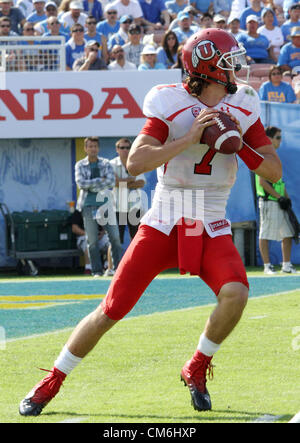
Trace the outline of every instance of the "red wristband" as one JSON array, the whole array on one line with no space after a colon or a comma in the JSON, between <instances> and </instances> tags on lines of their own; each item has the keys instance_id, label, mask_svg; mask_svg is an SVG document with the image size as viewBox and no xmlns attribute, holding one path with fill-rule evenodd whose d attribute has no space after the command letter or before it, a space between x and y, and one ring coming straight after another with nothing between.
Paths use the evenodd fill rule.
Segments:
<instances>
[{"instance_id":1,"label":"red wristband","mask_svg":"<svg viewBox=\"0 0 300 443\"><path fill-rule=\"evenodd\" d=\"M256 170L260 165L264 159L264 157L260 154L244 143L242 148L238 153L239 157L243 160L250 170Z\"/></svg>"}]
</instances>

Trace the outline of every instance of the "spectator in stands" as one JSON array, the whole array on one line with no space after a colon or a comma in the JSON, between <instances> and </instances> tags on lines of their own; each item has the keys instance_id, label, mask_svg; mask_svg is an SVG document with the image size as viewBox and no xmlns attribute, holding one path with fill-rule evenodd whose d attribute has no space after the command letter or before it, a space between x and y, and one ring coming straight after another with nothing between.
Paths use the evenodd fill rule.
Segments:
<instances>
[{"instance_id":1,"label":"spectator in stands","mask_svg":"<svg viewBox=\"0 0 300 443\"><path fill-rule=\"evenodd\" d=\"M62 17L64 13L68 12L70 10L69 7L72 0L62 0L58 7L58 17L61 22L61 17Z\"/></svg>"},{"instance_id":2,"label":"spectator in stands","mask_svg":"<svg viewBox=\"0 0 300 443\"><path fill-rule=\"evenodd\" d=\"M112 5L117 11L117 17L119 20L121 16L126 15L130 15L137 24L141 24L141 22L143 15L142 9L140 5L139 1L129 0L115 0L110 3L111 7Z\"/></svg>"},{"instance_id":3,"label":"spectator in stands","mask_svg":"<svg viewBox=\"0 0 300 443\"><path fill-rule=\"evenodd\" d=\"M12 1L10 0L0 0L0 6L1 10L0 13L0 17L7 17L10 19L11 27L11 31L15 32L17 34L21 34L21 29L23 25L25 22L25 18L20 9L12 6Z\"/></svg>"},{"instance_id":4,"label":"spectator in stands","mask_svg":"<svg viewBox=\"0 0 300 443\"><path fill-rule=\"evenodd\" d=\"M294 103L296 99L295 93L292 87L289 83L282 81L282 73L281 69L277 66L271 66L269 74L269 81L263 83L258 92L260 99L264 101L286 103Z\"/></svg>"},{"instance_id":5,"label":"spectator in stands","mask_svg":"<svg viewBox=\"0 0 300 443\"><path fill-rule=\"evenodd\" d=\"M247 28L247 24L246 20L249 15L255 15L257 16L259 25L262 25L261 13L263 8L262 8L260 0L250 0L250 6L242 10L240 17L240 25L241 29L246 30Z\"/></svg>"},{"instance_id":6,"label":"spectator in stands","mask_svg":"<svg viewBox=\"0 0 300 443\"><path fill-rule=\"evenodd\" d=\"M92 274L96 277L101 277L103 270L98 244L98 224L104 227L108 234L112 249L112 254L115 268L117 268L122 255L122 250L116 216L113 207L112 196L109 191L115 184L115 177L113 169L110 163L107 159L98 156L99 150L99 142L98 137L87 137L84 141L84 149L87 156L75 164L75 180L80 192L76 209L82 212L84 223L84 228L87 236L89 256L92 270ZM105 218L105 212L109 211L108 217Z\"/></svg>"},{"instance_id":7,"label":"spectator in stands","mask_svg":"<svg viewBox=\"0 0 300 443\"><path fill-rule=\"evenodd\" d=\"M133 63L132 63L125 59L124 51L123 47L120 45L114 45L111 52L113 60L108 66L109 71L110 70L137 70L137 66Z\"/></svg>"},{"instance_id":8,"label":"spectator in stands","mask_svg":"<svg viewBox=\"0 0 300 443\"><path fill-rule=\"evenodd\" d=\"M138 68L139 71L146 70L152 70L165 69L165 65L164 64L157 61L157 51L155 47L150 45L145 45L141 53L141 59Z\"/></svg>"},{"instance_id":9,"label":"spectator in stands","mask_svg":"<svg viewBox=\"0 0 300 443\"><path fill-rule=\"evenodd\" d=\"M259 237L259 247L264 265L264 272L269 275L276 274L273 266L270 262L269 251L269 240L281 241L283 263L281 270L284 273L296 273L297 271L290 262L292 242L294 234L288 219L287 211L281 208L291 203L284 182L281 178L277 183L271 183L256 175L256 190L259 201L260 222ZM271 141L274 148L278 149L281 142L281 130L276 127L266 127L266 133Z\"/></svg>"},{"instance_id":10,"label":"spectator in stands","mask_svg":"<svg viewBox=\"0 0 300 443\"><path fill-rule=\"evenodd\" d=\"M244 33L238 36L237 39L245 48L247 53L246 57L249 64L254 63L275 63L275 61L271 59L268 50L270 46L270 42L265 36L258 34L257 30L258 28L258 17L255 15L249 15L246 20L247 24L247 32Z\"/></svg>"},{"instance_id":11,"label":"spectator in stands","mask_svg":"<svg viewBox=\"0 0 300 443\"><path fill-rule=\"evenodd\" d=\"M200 19L200 27L203 29L205 29L213 27L213 18L211 14L207 12L202 15Z\"/></svg>"},{"instance_id":12,"label":"spectator in stands","mask_svg":"<svg viewBox=\"0 0 300 443\"><path fill-rule=\"evenodd\" d=\"M231 16L228 20L228 32L229 32L237 39L240 35L244 33L244 31L240 29L240 22L239 18Z\"/></svg>"},{"instance_id":13,"label":"spectator in stands","mask_svg":"<svg viewBox=\"0 0 300 443\"><path fill-rule=\"evenodd\" d=\"M131 240L137 232L140 220L143 215L143 203L140 189L146 185L146 179L144 173L134 177L127 172L126 164L131 145L131 141L127 138L121 138L116 143L116 151L118 155L110 161L114 171L116 180L115 183L114 192L116 204L117 217L120 235L120 239L122 244L124 243L124 236L126 224L128 227Z\"/></svg>"},{"instance_id":14,"label":"spectator in stands","mask_svg":"<svg viewBox=\"0 0 300 443\"><path fill-rule=\"evenodd\" d=\"M171 0L165 2L165 5L170 16L172 21L177 17L178 13L184 10L187 5L188 7L189 1L187 0Z\"/></svg>"},{"instance_id":15,"label":"spectator in stands","mask_svg":"<svg viewBox=\"0 0 300 443\"><path fill-rule=\"evenodd\" d=\"M145 29L146 33L152 33L156 30L167 30L170 24L170 17L167 9L164 0L139 0L139 3L142 9L143 16L140 22Z\"/></svg>"},{"instance_id":16,"label":"spectator in stands","mask_svg":"<svg viewBox=\"0 0 300 443\"><path fill-rule=\"evenodd\" d=\"M108 41L111 36L119 31L120 26L120 22L121 21L117 20L118 14L117 9L111 4L113 3L108 3L105 8L104 16L106 17L104 21L99 22L96 27L97 32L98 32L104 35Z\"/></svg>"},{"instance_id":17,"label":"spectator in stands","mask_svg":"<svg viewBox=\"0 0 300 443\"><path fill-rule=\"evenodd\" d=\"M176 63L177 59L177 52L179 44L176 34L171 29L164 34L161 46L157 49L157 62L164 64L165 69L169 69Z\"/></svg>"},{"instance_id":18,"label":"spectator in stands","mask_svg":"<svg viewBox=\"0 0 300 443\"><path fill-rule=\"evenodd\" d=\"M34 8L32 13L28 16L27 16L26 20L33 23L37 23L47 19L47 17L45 9L45 0L32 0L33 2L33 6Z\"/></svg>"},{"instance_id":19,"label":"spectator in stands","mask_svg":"<svg viewBox=\"0 0 300 443\"><path fill-rule=\"evenodd\" d=\"M283 34L285 43L286 42L288 42L288 37L289 37L291 33L291 29L296 26L300 26L300 4L298 3L291 5L289 9L289 19L282 24L281 26L281 30Z\"/></svg>"},{"instance_id":20,"label":"spectator in stands","mask_svg":"<svg viewBox=\"0 0 300 443\"><path fill-rule=\"evenodd\" d=\"M5 17L0 17L0 36L8 37L11 36L17 36L19 35L15 32L11 30L11 20L7 17L3 16ZM3 42L2 40L1 45L4 45L10 42Z\"/></svg>"},{"instance_id":21,"label":"spectator in stands","mask_svg":"<svg viewBox=\"0 0 300 443\"><path fill-rule=\"evenodd\" d=\"M286 44L281 48L280 53L278 60L278 65L281 67L282 71L291 70L296 67L300 66L300 26L292 28L291 34L291 42Z\"/></svg>"},{"instance_id":22,"label":"spectator in stands","mask_svg":"<svg viewBox=\"0 0 300 443\"><path fill-rule=\"evenodd\" d=\"M102 19L103 15L103 13L101 1L97 0L83 0L83 9L84 13L88 16L92 15L95 19L97 23L98 22Z\"/></svg>"},{"instance_id":23,"label":"spectator in stands","mask_svg":"<svg viewBox=\"0 0 300 443\"><path fill-rule=\"evenodd\" d=\"M137 68L138 67L140 63L140 56L143 49L144 45L141 41L142 33L142 28L138 25L134 23L132 23L129 27L129 42L124 45L123 47L125 55L126 60L130 61L130 62L135 64Z\"/></svg>"},{"instance_id":24,"label":"spectator in stands","mask_svg":"<svg viewBox=\"0 0 300 443\"><path fill-rule=\"evenodd\" d=\"M56 3L53 1L48 1L45 5L45 11L47 18L44 20L35 24L34 27L36 36L37 35L41 35L49 31L48 22L48 18L53 16L57 17L58 13L58 9ZM59 31L60 31L66 34L70 37L70 29L66 27L61 23L60 22L60 26Z\"/></svg>"},{"instance_id":25,"label":"spectator in stands","mask_svg":"<svg viewBox=\"0 0 300 443\"><path fill-rule=\"evenodd\" d=\"M91 15L87 18L85 25L85 27L87 30L84 35L84 37L86 41L95 40L99 43L99 57L103 58L106 64L108 63L108 58L109 58L107 46L107 42L106 37L102 34L96 31L96 27L97 23L95 18Z\"/></svg>"},{"instance_id":26,"label":"spectator in stands","mask_svg":"<svg viewBox=\"0 0 300 443\"><path fill-rule=\"evenodd\" d=\"M197 12L201 14L209 12L211 15L213 12L213 0L190 0L190 4L197 10Z\"/></svg>"},{"instance_id":27,"label":"spectator in stands","mask_svg":"<svg viewBox=\"0 0 300 443\"><path fill-rule=\"evenodd\" d=\"M298 3L298 0L283 0L283 8L284 16L287 20L289 17L289 13L290 7L294 4Z\"/></svg>"},{"instance_id":28,"label":"spectator in stands","mask_svg":"<svg viewBox=\"0 0 300 443\"><path fill-rule=\"evenodd\" d=\"M196 32L197 32L198 28L196 26L192 25L191 24L190 14L184 12L180 12L178 15L178 24L179 26L173 29L173 30L177 37L178 41L180 44L185 42L188 38Z\"/></svg>"},{"instance_id":29,"label":"spectator in stands","mask_svg":"<svg viewBox=\"0 0 300 443\"><path fill-rule=\"evenodd\" d=\"M129 27L132 23L133 21L132 17L131 17L127 15L123 15L120 19L120 27L117 33L113 34L109 39L107 43L108 51L112 50L113 46L117 45L121 45L121 46L128 42L129 38L128 33Z\"/></svg>"},{"instance_id":30,"label":"spectator in stands","mask_svg":"<svg viewBox=\"0 0 300 443\"><path fill-rule=\"evenodd\" d=\"M33 4L31 0L19 0L15 3L17 8L19 8L25 18L30 14L33 12Z\"/></svg>"},{"instance_id":31,"label":"spectator in stands","mask_svg":"<svg viewBox=\"0 0 300 443\"><path fill-rule=\"evenodd\" d=\"M183 45L179 45L177 52L177 62L170 68L173 69L180 69L182 73L182 79L183 81L186 77L185 69L183 65L182 56L182 51Z\"/></svg>"},{"instance_id":32,"label":"spectator in stands","mask_svg":"<svg viewBox=\"0 0 300 443\"><path fill-rule=\"evenodd\" d=\"M215 28L222 29L226 30L227 26L227 22L226 18L219 14L217 14L213 16L213 27Z\"/></svg>"},{"instance_id":33,"label":"spectator in stands","mask_svg":"<svg viewBox=\"0 0 300 443\"><path fill-rule=\"evenodd\" d=\"M191 25L192 25L199 30L200 26L200 17L202 17L196 10L196 9L191 6L186 6L183 10L178 13L179 15L182 11L182 13L188 13L190 17L191 21ZM180 25L179 24L178 14L177 17L170 23L169 30L173 30Z\"/></svg>"},{"instance_id":34,"label":"spectator in stands","mask_svg":"<svg viewBox=\"0 0 300 443\"><path fill-rule=\"evenodd\" d=\"M250 0L250 4L251 6L246 8L242 13L240 17L240 25L241 29L246 30L247 26L246 20L249 15L256 15L258 19L259 26L263 26L263 21L261 15L263 8L261 5L261 1L259 0ZM276 15L274 15L274 25L278 27L278 21Z\"/></svg>"},{"instance_id":35,"label":"spectator in stands","mask_svg":"<svg viewBox=\"0 0 300 443\"><path fill-rule=\"evenodd\" d=\"M68 27L71 29L72 26L77 23L83 26L85 25L86 20L88 16L83 11L83 6L82 2L77 0L72 0L69 6L69 11L66 12L61 16L60 21L65 25L63 26Z\"/></svg>"},{"instance_id":36,"label":"spectator in stands","mask_svg":"<svg viewBox=\"0 0 300 443\"><path fill-rule=\"evenodd\" d=\"M219 14L228 19L228 18L230 14L232 4L232 0L213 0L213 9L215 14Z\"/></svg>"},{"instance_id":37,"label":"spectator in stands","mask_svg":"<svg viewBox=\"0 0 300 443\"><path fill-rule=\"evenodd\" d=\"M274 20L275 14L272 9L268 8L264 8L261 15L262 19L263 19L264 25L258 28L257 32L261 35L263 35L269 40L270 44L270 49L269 47L270 54L272 59L277 61L280 51L280 49L284 42L284 38L281 30L279 26L274 26Z\"/></svg>"},{"instance_id":38,"label":"spectator in stands","mask_svg":"<svg viewBox=\"0 0 300 443\"><path fill-rule=\"evenodd\" d=\"M86 44L84 50L84 55L82 58L76 59L73 65L72 69L75 71L98 70L107 70L107 66L105 60L100 56L99 49L100 45L98 41L94 40L89 40Z\"/></svg>"},{"instance_id":39,"label":"spectator in stands","mask_svg":"<svg viewBox=\"0 0 300 443\"><path fill-rule=\"evenodd\" d=\"M84 57L85 52L84 51L85 45L84 34L84 30L83 26L77 23L71 27L71 38L66 44L66 69L71 71L75 60Z\"/></svg>"},{"instance_id":40,"label":"spectator in stands","mask_svg":"<svg viewBox=\"0 0 300 443\"><path fill-rule=\"evenodd\" d=\"M47 20L47 31L42 35L46 37L49 36L60 36L65 38L65 44L69 39L69 34L61 30L61 29L65 29L64 28L59 21L57 17L58 16L49 16ZM47 41L43 42L43 43L47 44L48 42ZM51 41L50 44L52 43L53 44L55 42ZM60 43L60 40L58 40L57 43Z\"/></svg>"}]
</instances>

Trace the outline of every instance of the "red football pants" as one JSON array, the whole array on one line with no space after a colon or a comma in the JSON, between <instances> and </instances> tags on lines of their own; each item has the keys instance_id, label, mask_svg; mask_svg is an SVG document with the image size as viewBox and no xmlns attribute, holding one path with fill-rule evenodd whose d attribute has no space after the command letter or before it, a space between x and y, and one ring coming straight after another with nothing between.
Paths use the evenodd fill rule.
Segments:
<instances>
[{"instance_id":1,"label":"red football pants","mask_svg":"<svg viewBox=\"0 0 300 443\"><path fill-rule=\"evenodd\" d=\"M120 320L133 308L147 287L155 277L164 270L178 267L177 248L177 229L175 225L169 236L147 225L141 225L137 233L125 253L116 271L106 296L102 301L101 306L105 314L113 320ZM231 282L240 282L249 288L245 269L239 254L233 243L231 235L227 235L211 238L204 230L200 272L199 275L217 295L224 284Z\"/></svg>"}]
</instances>

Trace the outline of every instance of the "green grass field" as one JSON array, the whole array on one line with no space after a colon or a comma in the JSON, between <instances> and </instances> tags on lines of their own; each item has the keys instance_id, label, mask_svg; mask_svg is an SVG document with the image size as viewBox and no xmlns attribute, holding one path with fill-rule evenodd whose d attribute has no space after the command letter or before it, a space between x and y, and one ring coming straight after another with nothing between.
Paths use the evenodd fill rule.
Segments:
<instances>
[{"instance_id":1,"label":"green grass field","mask_svg":"<svg viewBox=\"0 0 300 443\"><path fill-rule=\"evenodd\" d=\"M180 380L180 371L186 360L190 358L196 347L205 322L213 307L205 306L156 313L129 318L118 323L102 340L94 350L65 381L61 390L39 417L21 417L18 413L18 403L45 374L38 367L50 369L70 333L70 329L28 338L20 338L6 342L6 349L0 350L1 363L0 368L1 391L0 418L1 423L54 423L71 420L86 423L236 423L254 422L267 416L270 421L287 423L300 409L299 365L300 345L300 289L277 295L250 299L241 322L214 357L214 380L207 383L212 400L212 411L200 413L191 408L189 391ZM273 292L278 292L275 286Z\"/></svg>"}]
</instances>

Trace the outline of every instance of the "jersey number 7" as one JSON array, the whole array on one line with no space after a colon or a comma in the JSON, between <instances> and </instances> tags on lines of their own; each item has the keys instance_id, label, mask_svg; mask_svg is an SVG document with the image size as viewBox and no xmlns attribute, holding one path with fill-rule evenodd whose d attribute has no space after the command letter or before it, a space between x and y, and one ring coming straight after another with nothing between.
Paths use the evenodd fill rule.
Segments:
<instances>
[{"instance_id":1,"label":"jersey number 7","mask_svg":"<svg viewBox=\"0 0 300 443\"><path fill-rule=\"evenodd\" d=\"M216 153L216 152L210 149L204 154L200 163L196 163L194 166L194 174L209 175L211 175L212 166L211 163Z\"/></svg>"}]
</instances>

